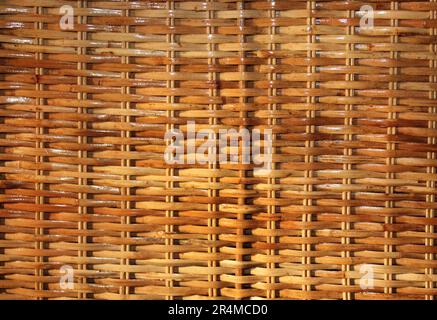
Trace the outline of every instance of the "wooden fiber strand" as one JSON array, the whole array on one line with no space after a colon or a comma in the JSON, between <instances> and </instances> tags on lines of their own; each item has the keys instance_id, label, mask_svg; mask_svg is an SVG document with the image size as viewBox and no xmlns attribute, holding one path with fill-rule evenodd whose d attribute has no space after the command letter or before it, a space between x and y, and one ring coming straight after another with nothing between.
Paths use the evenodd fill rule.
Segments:
<instances>
[{"instance_id":1,"label":"wooden fiber strand","mask_svg":"<svg viewBox=\"0 0 437 320\"><path fill-rule=\"evenodd\" d=\"M342 207L342 215L351 215L351 207L347 205ZM346 219L342 224L342 230L346 232L350 231L350 223ZM352 156L354 153L354 149L346 147L343 151L343 155L348 156ZM351 200L351 191L345 191L342 195L342 200L347 201ZM345 115L344 125L349 127L353 125L353 119ZM352 85L351 88L346 89L345 95L348 97L354 97L354 90ZM347 44L346 52L350 53L353 57L354 49L354 45L350 43ZM349 67L354 66L355 64L354 58L348 58L345 64ZM349 263L342 266L342 271L347 274L351 271ZM344 135L344 140L350 143L353 139L353 135L349 133ZM343 170L348 171L352 170L353 167L351 163L345 163L343 166ZM350 237L342 237L342 244L347 246L350 245ZM349 277L345 277L342 282L342 285L349 287L351 282ZM355 34L355 30L353 26L348 26L347 35L350 36ZM351 300L351 292L344 292L342 298L345 300ZM342 251L342 258L350 258L351 254L349 250ZM345 81L354 81L354 74L347 73ZM345 111L349 113L350 111L354 110L354 106L348 103L345 107ZM342 179L342 183L349 186L351 183L351 179L347 177ZM348 10L348 19L354 19L354 11Z\"/></svg>"},{"instance_id":2,"label":"wooden fiber strand","mask_svg":"<svg viewBox=\"0 0 437 320\"><path fill-rule=\"evenodd\" d=\"M386 231L384 235L388 239L388 243L384 247L384 251L388 257L384 260L384 264L388 272L384 275L384 281L390 282L394 279L390 269L393 264L393 260L391 254L393 251L393 246L390 244L391 240L395 235L393 231ZM397 98L390 96L388 103L389 110L388 115L388 120L393 120L397 118L397 113L392 111L398 103ZM389 166L393 166L397 163L395 157L388 156L385 163ZM396 127L389 126L387 129L387 136L396 135ZM396 144L392 142L388 142L386 147L388 152L396 150ZM396 34L390 36L390 42L393 46L398 43L398 37ZM391 81L389 85L389 90L397 90L398 86L397 81ZM391 285L387 285L384 289L384 293L389 294L393 294L394 292ZM385 219L385 223L389 225L393 224L394 220L393 216L387 216ZM398 75L398 71L397 67L390 67L390 75L394 76ZM394 208L394 201L389 200L385 202L385 208ZM392 1L389 8L393 11L398 9L398 5L396 1ZM390 195L394 193L394 190L393 186L386 186L386 194ZM395 179L395 174L389 170L386 175L386 179ZM398 23L397 19L391 19L390 24L392 28L398 27ZM391 59L397 59L398 55L396 51L390 50Z\"/></svg>"},{"instance_id":3,"label":"wooden fiber strand","mask_svg":"<svg viewBox=\"0 0 437 320\"><path fill-rule=\"evenodd\" d=\"M437 295L435 212L437 149L437 1L225 0L157 0L153 1L99 0L2 0L0 10L0 299L305 299L365 300L370 299L403 299L434 300ZM260 146L262 155L251 154L250 163L244 163L245 142L242 132L250 132L251 147ZM180 158L169 157L176 140L184 151ZM262 167L268 163L265 146L272 142L271 167ZM373 9L373 27L365 20L368 8ZM208 153L216 156L212 161L200 161ZM262 134L258 142L251 138L257 129ZM221 132L230 133L222 146ZM239 161L230 161L235 150ZM235 147L229 143L240 134Z\"/></svg>"},{"instance_id":4,"label":"wooden fiber strand","mask_svg":"<svg viewBox=\"0 0 437 320\"><path fill-rule=\"evenodd\" d=\"M171 300L174 298L171 292L174 285L173 275L174 273L174 269L170 263L166 270L169 274L169 279L166 283L166 299ZM171 224L166 224L165 232L171 237L166 238L165 244L167 248L171 249L175 246L175 242L171 236L174 232L174 226ZM167 58L169 58L169 62L166 67L166 72L169 73L175 72L174 66L175 52L172 50L167 50ZM167 6L169 13L169 17L167 18L167 22L169 29L174 28L174 19L170 12L174 9L174 1L167 1ZM175 169L169 167L166 171L168 178L166 187L171 190L174 186L173 178L175 174ZM171 47L175 42L175 34L172 32L167 35L167 42ZM170 249L166 254L165 259L171 262L174 258L174 254ZM174 94L167 95L167 102L171 105L175 103ZM175 81L172 80L167 81L167 86L170 90L175 88ZM167 111L167 116L170 120L175 116L175 112L171 109ZM174 210L166 210L166 217L170 218L174 217ZM169 194L166 198L166 202L171 203L175 201L175 197ZM167 131L175 128L174 124L171 123L167 125Z\"/></svg>"},{"instance_id":5,"label":"wooden fiber strand","mask_svg":"<svg viewBox=\"0 0 437 320\"><path fill-rule=\"evenodd\" d=\"M130 196L130 188L127 183L127 186L122 188L122 195L127 198L122 200L121 208L127 211L131 209L130 201L128 200ZM128 257L130 252L130 245L127 243L122 246L123 255L122 264L125 267L131 265ZM122 151L128 153L131 151L130 146L128 142L131 137L129 130L123 130L122 137L127 142L122 144ZM130 107L130 101L122 101L122 105L121 108L128 111L127 115L122 117L122 122L130 124L131 120L129 113ZM119 294L123 296L129 296L130 290L129 291L130 286L123 284L120 289ZM130 275L128 271L123 270L121 277L125 282L129 284ZM128 157L127 159L122 159L121 167L132 167L131 161ZM129 216L123 216L121 219L121 224L129 226L131 222ZM123 86L121 89L123 95L130 95L130 86ZM125 239L129 239L131 235L129 231L123 231L121 236L123 240ZM129 56L122 56L122 64L129 64ZM122 79L129 79L129 72L122 72ZM124 25L123 32L128 34L130 31L129 25ZM123 41L123 49L129 49L129 41ZM124 9L123 12L124 17L129 18L129 9ZM129 182L130 178L130 175L123 175L123 180ZM127 5L130 2L125 1Z\"/></svg>"},{"instance_id":6,"label":"wooden fiber strand","mask_svg":"<svg viewBox=\"0 0 437 320\"><path fill-rule=\"evenodd\" d=\"M432 279L434 272L434 268L426 268L426 273L428 277L428 280L426 284L426 288L431 290L435 287L435 283ZM429 61L429 66L434 69L437 68L435 54L437 51L436 44L432 43L430 46L430 53L435 55ZM426 217L432 220L435 216L435 210L429 207L426 211ZM428 194L426 197L426 201L431 204L435 202L435 194ZM426 233L431 236L434 232L434 225L426 225ZM434 245L434 239L430 236L426 241L426 246L433 247ZM431 119L428 123L428 129L436 129L436 122ZM430 99L436 100L437 96L437 93L434 87L434 90L430 90ZM435 160L436 156L435 152L427 152L427 159ZM435 167L429 166L427 169L427 173L431 175L436 173ZM436 137L428 137L428 144L432 145L436 144ZM435 258L435 253L428 253L425 259L433 261ZM435 188L435 181L429 180L427 182L427 188ZM430 10L430 18L437 19L436 10ZM431 36L437 36L436 28L434 27L429 29ZM429 114L435 114L437 110L435 106L428 109ZM432 75L429 79L431 83L436 83L437 81L436 75ZM426 300L434 300L434 294L426 295ZM431 2L435 7L436 1L434 0Z\"/></svg>"},{"instance_id":7,"label":"wooden fiber strand","mask_svg":"<svg viewBox=\"0 0 437 320\"><path fill-rule=\"evenodd\" d=\"M83 220L78 222L78 227L79 231L78 240L79 248L82 248L88 243L86 235L88 227L87 222ZM79 204L78 211L79 215L87 215L88 211L86 206L87 194L86 192L78 192L78 201L85 203L85 205ZM78 143L80 147L88 144L87 137L83 135L78 135ZM87 78L84 76L78 76L77 83L80 86L87 86ZM88 156L87 151L80 148L78 151L78 159L86 159ZM87 121L78 121L78 130L86 130L88 127ZM79 41L87 40L87 33L83 31L79 31L77 35ZM78 181L79 190L80 188L88 184L88 180L79 176ZM79 175L87 172L87 165L80 163L78 166ZM79 56L83 56L87 54L87 49L84 47L77 47L77 53ZM87 94L84 92L77 92L77 100L87 100ZM84 62L77 62L77 68L79 71L88 69ZM78 16L78 24L87 24L87 16ZM87 267L86 263L79 263L78 269L86 274ZM79 250L78 255L79 259L87 257L87 250ZM86 299L87 297L86 291L78 291L78 299ZM87 280L86 276L82 276L78 282L85 288L86 286ZM87 113L87 109L79 106L77 112L81 116ZM86 8L86 1L78 1L78 8Z\"/></svg>"},{"instance_id":8,"label":"wooden fiber strand","mask_svg":"<svg viewBox=\"0 0 437 320\"><path fill-rule=\"evenodd\" d=\"M244 265L246 248L245 245L245 240L246 236L244 227L242 227L246 218L246 215L244 211L244 206L247 204L245 195L241 195L238 199L237 225L236 236L236 255L235 259L236 269L235 275L236 277L235 290L230 293L230 298L245 298L244 290L246 287L244 279L245 271ZM237 24L239 29L238 39L239 43L239 52L238 52L240 60L244 60L246 56L244 47L246 38L245 33L246 29L245 24L245 1L241 1L237 3L237 7L239 16L237 20ZM243 94L240 97L239 101L243 106L249 101L245 95L246 85L245 79L241 79L239 83L238 87ZM243 193L246 188L246 171L243 167L239 172L239 178L244 182L239 184L239 188ZM241 62L238 66L238 70L239 74L245 74L246 70L246 64ZM246 111L240 111L239 118L245 120L248 116ZM240 124L240 129L244 129L246 128L245 124ZM240 142L239 150L242 148L242 142Z\"/></svg>"},{"instance_id":9,"label":"wooden fiber strand","mask_svg":"<svg viewBox=\"0 0 437 320\"><path fill-rule=\"evenodd\" d=\"M35 235L35 283L36 298L41 299L41 293L44 289L44 282L40 280L44 277L44 270L42 267L44 260L43 252L44 248L44 242L40 240L44 234L44 230L41 226L41 221L45 219L43 211L37 210L35 213L36 226ZM37 151L37 156L35 157L36 171L36 175L39 177L43 176L44 172L38 166L46 161L43 156L39 154L39 151L44 149L44 142L38 139L36 142L35 148ZM37 206L41 208L44 205L45 199L42 193L44 189L44 183L37 181L35 184L35 194L37 195L35 201ZM39 110L36 114L37 123L45 120L45 113ZM35 134L38 136L44 135L44 127L37 125ZM44 68L37 67L35 71L36 77L42 76L44 73ZM38 107L45 104L44 98L37 96L36 102ZM45 58L43 52L36 52L36 58L39 62ZM35 91L39 92L44 90L44 85L39 82L36 86ZM37 15L42 15L44 10L40 5L36 9ZM41 46L44 45L44 39L38 36L37 40L37 44ZM42 22L36 22L35 24L38 32L42 29Z\"/></svg>"},{"instance_id":10,"label":"wooden fiber strand","mask_svg":"<svg viewBox=\"0 0 437 320\"><path fill-rule=\"evenodd\" d=\"M311 267L313 263L310 254L312 250L311 242L312 230L308 230L307 228L303 228L302 233L303 240L302 251L302 261L303 269L302 277L304 281L302 283L302 289L304 292L304 296L311 296L311 294L306 292L312 291L311 281L312 275ZM305 149L313 149L315 146L312 134L315 134L315 126L309 123L305 128L305 134L310 138L305 140ZM311 93L307 96L306 101L309 107L306 113L306 118L310 121L316 117L316 114L313 108L315 104L316 100L313 94ZM306 2L307 8L307 24L311 30L315 24L315 19L312 15L313 11L315 8L315 2L311 0ZM314 156L311 154L305 154L305 163L309 167L305 170L304 177L309 180L315 176L311 166L314 162ZM310 33L307 37L307 42L309 45L309 49L307 52L307 58L311 60L315 58L315 52L312 47L316 40L316 36ZM312 219L311 208L306 213L302 215L302 224L311 223ZM309 195L310 195L313 190L313 184L305 183L304 188L304 192ZM310 207L313 205L313 199L306 197L303 200L303 207ZM309 92L315 89L315 81L307 81L307 88ZM307 73L314 74L316 70L312 64L307 67Z\"/></svg>"},{"instance_id":11,"label":"wooden fiber strand","mask_svg":"<svg viewBox=\"0 0 437 320\"><path fill-rule=\"evenodd\" d=\"M208 267L211 271L208 277L208 281L213 285L209 288L208 297L213 299L219 296L219 289L217 286L219 279L214 271L219 266L216 259L213 258L218 252L215 244L217 240L217 233L213 232L208 235L208 242L211 244L208 248L208 252L211 257L208 261ZM208 189L208 197L212 200L208 205L208 212L210 216L208 219L208 228L215 231L217 228L217 220L214 216L218 210L217 199L218 194L217 190L214 186L218 183L217 178L212 175L208 180L208 181L213 187ZM217 65L217 60L214 56L217 47L215 43L211 41L214 37L216 30L215 26L210 24L207 28L208 38L208 53L210 57L208 59L208 65L214 66ZM209 70L208 75L208 80L211 84L209 94L213 99L219 96L217 73L213 70ZM212 114L218 109L218 104L213 102L207 107ZM212 126L217 126L217 119L212 116L208 118L208 124ZM209 164L209 168L212 174L219 168L216 162ZM208 19L211 20L215 19L215 10L208 10ZM208 5L213 5L215 1L209 0ZM215 133L215 137L217 140L217 136ZM218 150L213 150L218 153Z\"/></svg>"},{"instance_id":12,"label":"wooden fiber strand","mask_svg":"<svg viewBox=\"0 0 437 320\"><path fill-rule=\"evenodd\" d=\"M272 257L267 264L266 268L269 272L268 285L266 295L267 299L275 299L277 295L276 287L277 279L275 276L276 263L274 263L274 258L278 252L275 248L277 241L277 237L274 236L276 225L275 217L276 213L275 201L276 199L276 189L275 191L276 180L274 176L268 178L268 195L269 199L272 199L273 205L268 205L268 214L271 215L267 223L267 228L269 231L269 236L267 240L268 244L268 255ZM269 74L269 81L274 82L278 80L275 70L277 63L277 59L274 57L269 57L268 64L272 69ZM269 89L269 97L276 97L278 93L276 87L272 86ZM269 29L269 33L273 38L277 33L277 26L271 25ZM268 123L269 128L276 126L276 118L269 116ZM276 141L276 135L272 134L272 156L276 153L275 143ZM273 5L271 6L269 18L275 19L276 15L276 11ZM276 103L269 103L268 107L269 111L274 112L278 107ZM269 50L273 52L277 50L277 45L272 41L269 45ZM276 166L274 161L271 165L271 170L275 172Z\"/></svg>"}]
</instances>

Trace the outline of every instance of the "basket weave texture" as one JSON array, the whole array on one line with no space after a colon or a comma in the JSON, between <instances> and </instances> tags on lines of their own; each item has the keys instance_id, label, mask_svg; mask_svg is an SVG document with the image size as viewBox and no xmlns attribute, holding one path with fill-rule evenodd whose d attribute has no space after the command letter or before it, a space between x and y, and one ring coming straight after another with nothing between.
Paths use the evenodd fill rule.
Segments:
<instances>
[{"instance_id":1,"label":"basket weave texture","mask_svg":"<svg viewBox=\"0 0 437 320\"><path fill-rule=\"evenodd\" d=\"M233 0L193 1L111 1L1 0L0 11L0 299L414 299L434 299L437 295L435 228L436 191L437 1L400 1L258 0L237 2ZM253 163L201 163L168 164L163 155L170 142L163 137L170 130L186 131L189 120L204 129L272 129L273 137L272 171L256 171ZM363 4L374 8L374 28L361 28ZM60 28L64 4L74 8L73 29ZM373 286L362 289L363 274L373 276ZM70 274L73 280L66 288L63 279Z\"/></svg>"}]
</instances>

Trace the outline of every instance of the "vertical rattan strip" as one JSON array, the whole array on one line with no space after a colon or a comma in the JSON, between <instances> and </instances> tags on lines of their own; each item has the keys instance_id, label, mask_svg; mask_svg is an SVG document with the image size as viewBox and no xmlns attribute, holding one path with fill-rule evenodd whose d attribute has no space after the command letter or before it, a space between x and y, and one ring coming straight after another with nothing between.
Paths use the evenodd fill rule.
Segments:
<instances>
[{"instance_id":1,"label":"vertical rattan strip","mask_svg":"<svg viewBox=\"0 0 437 320\"><path fill-rule=\"evenodd\" d=\"M437 53L437 46L436 41L432 41L437 37L437 30L434 24L437 19L437 0L430 0L430 18L429 34L431 38L429 48L430 52L429 67L431 71L429 77L430 86L429 99L432 100L437 101L437 61L436 57ZM430 262L430 266L435 262L434 237L433 237L435 230L434 224L427 222L425 230L427 237L425 244L426 248L426 260ZM435 293L435 271L433 267L427 267L425 271L427 279L425 287L429 293L424 297L428 300L434 300ZM435 194L431 192L426 195L427 208L426 211L426 218L432 221L435 217ZM435 180L436 172L435 166L427 166L426 172L430 178L426 183L426 187L430 190L435 190L436 186ZM437 130L436 122L437 106L429 106L428 111L429 118L428 125L428 130ZM434 163L436 160L436 151L427 151L427 160ZM436 143L436 136L429 136L426 141L431 147L435 147Z\"/></svg>"},{"instance_id":2,"label":"vertical rattan strip","mask_svg":"<svg viewBox=\"0 0 437 320\"><path fill-rule=\"evenodd\" d=\"M268 235L267 243L269 244L268 255L267 271L270 275L267 280L268 285L266 294L266 298L270 299L274 299L277 297L276 286L277 279L276 274L276 264L274 261L278 252L276 249L278 239L275 235L277 222L276 221L276 191L277 187L276 172L276 164L274 160L276 152L276 135L274 132L271 138L272 138L272 162L268 180L268 197L271 202L268 206L267 212L269 216L267 224ZM276 72L277 58L273 56L268 58L268 65L270 69L268 81L269 81L268 90L269 100L268 108L269 112L268 117L268 128L274 130L277 123L276 114L276 110L278 110L278 106L275 100L278 93L276 87L277 80L278 80ZM269 2L270 9L269 14L270 21L269 32L270 39L269 44L269 50L272 52L276 52L277 48L277 27L275 26L276 12L276 1L273 0Z\"/></svg>"},{"instance_id":3,"label":"vertical rattan strip","mask_svg":"<svg viewBox=\"0 0 437 320\"><path fill-rule=\"evenodd\" d=\"M217 285L219 279L216 274L217 266L217 256L218 252L216 244L217 238L217 214L218 210L217 199L217 182L216 173L218 170L218 162L216 159L213 163L209 163L209 169L211 173L208 179L209 186L208 191L208 220L207 225L209 230L208 235L208 255L209 253L208 266L210 272L208 275L208 297L215 299L218 295L218 289ZM215 101L219 95L218 80L217 74L214 67L217 65L216 52L217 48L216 44L216 29L214 21L216 8L214 6L215 2L212 0L208 0L207 20L208 64L208 80L209 92L212 102L209 104L208 109L211 115L208 119L208 124L216 131L217 129L217 114L218 106ZM219 154L216 145L214 150L208 150L214 154ZM214 134L215 139L218 139L217 131Z\"/></svg>"},{"instance_id":4,"label":"vertical rattan strip","mask_svg":"<svg viewBox=\"0 0 437 320\"><path fill-rule=\"evenodd\" d=\"M120 222L122 226L121 241L121 248L122 252L120 261L122 265L121 268L120 280L121 286L119 290L120 295L124 298L128 298L130 291L130 272L129 274L130 262L129 258L130 252L130 246L128 240L130 236L129 228L131 223L129 212L131 205L129 200L131 192L130 175L126 173L126 169L129 170L131 163L129 154L131 153L130 144L131 135L129 129L122 131L122 152L127 156L120 161L123 169L121 196L122 199L121 208L123 212ZM122 72L123 87L121 89L121 93L123 97L129 97L130 93L130 88L127 84L130 74L128 71L130 59L129 58L129 53L122 55L122 64L124 64L125 68ZM123 112L122 123L131 124L130 109L130 102L128 98L121 102L121 108ZM128 35L130 34L129 22L129 1L124 1L123 17L127 18L122 30L123 34ZM124 40L122 43L122 49L130 49L130 41Z\"/></svg>"},{"instance_id":5,"label":"vertical rattan strip","mask_svg":"<svg viewBox=\"0 0 437 320\"><path fill-rule=\"evenodd\" d=\"M384 294L390 294L394 293L391 282L393 279L393 261L392 256L393 248L391 240L394 236L393 232L388 230L384 235L387 240L384 246L384 251L385 255L384 264L385 269L384 278L386 282L384 285ZM396 118L396 113L395 111L398 101L396 97L398 88L397 81L391 81L389 87L388 114L388 121L395 120ZM396 164L396 160L393 155L397 145L389 140L387 142L387 149L386 164L391 167ZM398 58L398 53L394 50L398 42L398 36L395 34L390 36L390 58L396 62ZM389 198L385 204L385 208L394 208L396 204L394 199L394 186L388 185L385 190ZM391 28L393 29L398 26L395 9L396 11L398 8L398 1L392 1L390 5L391 12L395 17L391 17L390 24ZM396 134L396 127L389 126L387 129L387 137L394 137ZM394 217L390 214L385 217L385 223L390 225L394 223ZM398 69L395 67L390 67L390 75L395 79L398 74ZM390 180L396 176L390 169L387 173L386 178Z\"/></svg>"},{"instance_id":6,"label":"vertical rattan strip","mask_svg":"<svg viewBox=\"0 0 437 320\"><path fill-rule=\"evenodd\" d=\"M353 151L350 146L351 146L353 138L352 132L353 120L350 116L351 112L353 109L353 105L349 104L353 99L354 91L353 87L354 75L350 70L350 67L354 66L354 50L355 46L353 38L354 32L354 26L353 21L354 15L354 11L348 10L347 18L348 17L347 33L346 31L348 42L345 49L346 53L346 65L348 69L345 80L350 84L348 89L346 89L345 96L350 100L346 101L344 123L347 132L344 135L344 146L343 155L349 158L353 155ZM350 225L349 218L351 209L349 204L351 200L351 193L350 191L351 179L347 176L352 170L352 166L350 162L343 164L343 170L345 171L346 175L342 180L345 192L342 192L342 210L343 220L341 224L341 229L344 234L350 234ZM351 240L349 236L343 236L341 240L343 249L342 252L342 257L347 261L350 257L349 247L350 247ZM342 285L347 289L349 288L351 283L349 278L350 270L350 266L347 262L342 265L342 271L344 275ZM343 300L351 300L351 293L346 289L343 293Z\"/></svg>"},{"instance_id":7,"label":"vertical rattan strip","mask_svg":"<svg viewBox=\"0 0 437 320\"><path fill-rule=\"evenodd\" d=\"M245 286L244 281L244 273L245 233L244 228L246 197L244 193L246 185L246 171L241 167L238 172L240 181L239 186L239 190L241 194L238 198L238 209L236 217L237 221L236 226L236 238L235 277L236 275L235 291L232 295L233 298L240 299L244 297L244 290ZM240 60L238 67L238 71L240 75L244 74L246 72L245 55L245 14L245 1L238 1L236 9L238 13L237 24L238 31L239 50L238 52ZM239 102L243 106L247 104L247 99L245 91L246 87L246 80L241 76L238 87L240 95ZM247 118L247 113L244 109L240 111L239 118L240 122L239 129L246 129L242 122ZM241 141L238 149L242 149Z\"/></svg>"},{"instance_id":8,"label":"vertical rattan strip","mask_svg":"<svg viewBox=\"0 0 437 320\"><path fill-rule=\"evenodd\" d=\"M43 152L44 144L41 139L36 139L35 149L36 153L35 161L36 167L36 179L35 188L36 192L35 233L35 291L35 298L42 298L41 294L44 287L44 283L43 278L44 274L42 266L44 261L43 255L44 243L38 238L43 238L44 230L41 226L45 216L43 209L44 205L44 197L42 194L44 187L42 178L44 174L44 171L40 169L44 161ZM44 129L43 125L45 116L43 111L37 111L36 113L37 125L36 123L35 133L37 137L41 137L44 133ZM44 105L44 98L41 96L44 91L44 85L38 81L35 89L36 97L36 104L38 108ZM44 39L38 36L39 32L43 30L43 22L37 21L35 23L37 31L37 37L36 43L39 47L44 45ZM44 74L44 69L40 67L36 67L35 74L37 79ZM44 52L36 52L35 57L38 61L42 61L44 58ZM40 15L44 14L44 8L41 6L36 6L36 14Z\"/></svg>"},{"instance_id":9,"label":"vertical rattan strip","mask_svg":"<svg viewBox=\"0 0 437 320\"><path fill-rule=\"evenodd\" d=\"M174 271L173 264L175 243L173 237L174 227L172 223L167 223L165 231L167 235L165 243L166 247L170 250L166 253L165 260L171 263L167 265L167 272L169 275L166 282L166 288L167 290L166 299L174 300L174 296L171 291L175 284L173 279ZM169 61L166 67L166 72L171 74L175 71L174 66L175 53L172 48L175 42L174 27L174 23L175 21L173 12L175 2L171 0L167 2L168 16L167 21L169 33L167 35L167 43L169 48L167 52L167 57ZM175 197L171 193L171 191L174 187L175 168L168 168L166 171L166 175L168 179L166 183L166 189L170 191L166 197L166 201L169 205L169 209L166 210L166 216L171 222L175 212L171 208L175 201ZM167 83L169 94L166 102L171 106L167 113L167 126L166 128L167 132L174 130L175 126L172 122L176 114L172 108L175 102L174 97L175 80L168 80Z\"/></svg>"},{"instance_id":10,"label":"vertical rattan strip","mask_svg":"<svg viewBox=\"0 0 437 320\"><path fill-rule=\"evenodd\" d=\"M121 265L120 274L120 284L119 293L122 299L130 299L130 274L131 264L129 259L131 246L129 245L131 221L129 213L131 208L131 204L130 200L132 185L130 179L131 177L129 173L131 166L131 150L130 146L131 138L130 126L125 126L126 129L121 131L121 141L122 139L121 152L125 155L121 160L121 165L123 172L121 184L121 203L122 217L120 218L121 228L121 251L120 261ZM123 66L121 74L122 83L121 92L122 97L125 97L121 103L121 110L122 114L121 121L126 124L131 124L133 119L130 116L130 110L131 106L130 99L130 86L129 79L131 74L129 73L130 67L130 33L130 9L130 1L123 1L122 13L125 20L124 24L120 31L128 38L122 39L122 48L125 52L120 59Z\"/></svg>"},{"instance_id":11,"label":"vertical rattan strip","mask_svg":"<svg viewBox=\"0 0 437 320\"><path fill-rule=\"evenodd\" d=\"M80 133L77 138L78 148L78 211L79 216L78 229L78 242L79 246L78 259L78 269L80 280L80 287L77 293L79 299L83 299L87 298L86 290L87 276L86 272L87 268L86 262L87 253L88 239L86 235L87 231L87 224L86 220L87 210L87 202L88 194L85 190L88 183L86 176L88 171L85 159L87 158L86 144L88 144L86 114L88 109L81 107L81 102L87 100L87 96L85 88L87 84L87 78L83 76L79 75L77 81L78 88L77 98L79 102L77 110L79 119L78 124L78 130ZM80 45L87 41L87 33L83 31L77 31L77 35L79 46L77 49L77 54L79 58L77 63L78 75L86 70L86 63L82 62L80 58L87 55L86 47ZM78 10L85 10L88 1L80 0L77 4ZM86 25L88 17L80 15L77 22L81 26Z\"/></svg>"},{"instance_id":12,"label":"vertical rattan strip","mask_svg":"<svg viewBox=\"0 0 437 320\"><path fill-rule=\"evenodd\" d=\"M303 298L307 299L311 298L311 292L312 288L311 284L312 270L312 262L311 253L312 249L311 242L312 232L310 227L313 217L311 211L313 204L312 196L313 188L312 182L305 183L304 187L305 197L303 203L304 208L309 210L304 210L302 217L302 235L303 239L302 250L302 289L304 292ZM308 138L305 142L305 148L309 150L314 149L314 139L315 127L312 121L316 115L314 108L316 100L315 93L316 83L308 80L306 93L307 97L307 104L308 108L306 113L306 117L309 123L306 127L305 132ZM307 42L308 46L307 57L312 63L306 68L308 73L314 74L316 70L312 62L316 56L315 45L316 37L313 32L315 23L314 13L316 1L310 0L307 3L307 22L309 33L307 37ZM308 166L305 171L305 176L306 180L311 181L314 175L312 167L314 161L314 157L311 153L305 154L305 162Z\"/></svg>"}]
</instances>

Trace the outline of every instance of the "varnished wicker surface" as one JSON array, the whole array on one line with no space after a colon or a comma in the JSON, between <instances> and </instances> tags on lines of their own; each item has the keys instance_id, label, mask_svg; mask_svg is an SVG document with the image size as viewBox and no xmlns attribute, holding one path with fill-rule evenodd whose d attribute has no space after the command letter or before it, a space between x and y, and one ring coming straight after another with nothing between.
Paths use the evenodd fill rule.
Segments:
<instances>
[{"instance_id":1,"label":"varnished wicker surface","mask_svg":"<svg viewBox=\"0 0 437 320\"><path fill-rule=\"evenodd\" d=\"M436 298L435 195L436 167L437 1L264 1L104 1L1 0L0 13L0 299L261 299L432 299ZM164 162L165 132L173 128L185 129L188 120L211 128L272 128L274 133L274 167L269 175L254 175L253 165L169 165ZM74 30L61 31L59 8L66 3L76 9ZM375 27L371 30L360 29L358 11L367 3L375 9ZM363 264L374 268L374 289L362 290L359 283ZM59 282L63 265L74 268L74 289L62 289Z\"/></svg>"}]
</instances>

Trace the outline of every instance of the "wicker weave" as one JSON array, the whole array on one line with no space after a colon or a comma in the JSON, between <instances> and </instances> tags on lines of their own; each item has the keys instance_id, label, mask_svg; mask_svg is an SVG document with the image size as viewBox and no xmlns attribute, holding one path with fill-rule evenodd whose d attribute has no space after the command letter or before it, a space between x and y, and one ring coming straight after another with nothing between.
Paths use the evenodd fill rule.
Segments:
<instances>
[{"instance_id":1,"label":"wicker weave","mask_svg":"<svg viewBox=\"0 0 437 320\"><path fill-rule=\"evenodd\" d=\"M277 0L147 1L112 1L0 0L0 299L427 299L437 297L435 212L437 89L437 1L381 1ZM173 129L185 130L189 120L204 128L273 129L273 170L268 174L255 174L253 164L192 164L170 165L164 161L165 133ZM61 8L64 4L74 7L74 30L60 30ZM360 8L366 4L375 8L374 29L360 28ZM374 288L363 290L360 284L363 265L374 270ZM62 288L60 280L67 265L74 269L74 288Z\"/></svg>"}]
</instances>

